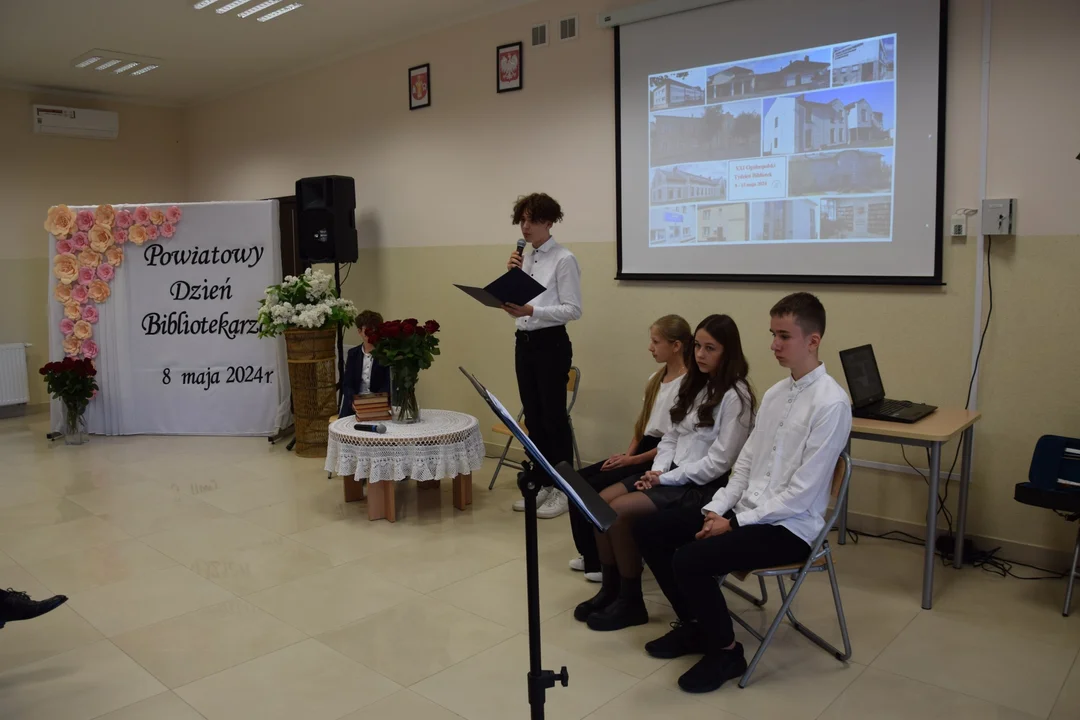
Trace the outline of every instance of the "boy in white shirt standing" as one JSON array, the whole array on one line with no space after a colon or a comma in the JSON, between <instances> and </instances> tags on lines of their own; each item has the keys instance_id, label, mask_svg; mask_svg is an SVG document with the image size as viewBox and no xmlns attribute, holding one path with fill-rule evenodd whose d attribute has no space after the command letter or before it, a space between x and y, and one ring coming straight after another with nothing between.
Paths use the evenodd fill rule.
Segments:
<instances>
[{"instance_id":1,"label":"boy in white shirt standing","mask_svg":"<svg viewBox=\"0 0 1080 720\"><path fill-rule=\"evenodd\" d=\"M672 509L644 518L634 530L646 561L679 618L672 631L644 646L653 657L671 658L700 653L704 657L678 679L680 687L690 693L715 691L727 680L740 677L747 669L742 645L735 640L733 625L716 576L805 561L812 543L823 527L834 467L847 442L851 426L851 408L847 394L826 371L817 354L825 328L825 311L818 298L808 293L796 293L784 298L771 309L772 350L780 365L792 373L764 394L753 430L737 459L729 480L699 512L688 509Z\"/></svg>"},{"instance_id":2,"label":"boy in white shirt standing","mask_svg":"<svg viewBox=\"0 0 1080 720\"><path fill-rule=\"evenodd\" d=\"M581 318L582 310L580 268L572 252L555 241L550 232L553 224L563 219L563 212L558 202L542 192L519 197L514 205L512 219L520 228L523 238L532 249L526 254L511 253L506 269L520 268L546 289L525 306L506 304L503 309L515 319L515 367L525 424L537 448L553 466L562 461L574 462L572 435L566 408L568 376L572 365L572 345L566 330L567 323ZM534 468L543 486L537 497L537 517L543 519L558 517L568 511L568 500L561 491L551 486L551 481L541 469ZM514 504L514 511L525 511L523 498Z\"/></svg>"}]
</instances>

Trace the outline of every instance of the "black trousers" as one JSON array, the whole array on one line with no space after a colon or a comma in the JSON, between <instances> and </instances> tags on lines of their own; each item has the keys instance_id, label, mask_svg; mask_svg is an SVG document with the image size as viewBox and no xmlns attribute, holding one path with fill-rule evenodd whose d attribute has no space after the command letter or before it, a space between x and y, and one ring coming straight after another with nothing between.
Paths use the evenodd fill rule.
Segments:
<instances>
[{"instance_id":1,"label":"black trousers","mask_svg":"<svg viewBox=\"0 0 1080 720\"><path fill-rule=\"evenodd\" d=\"M634 528L634 533L644 558L680 620L697 622L705 638L708 651L713 652L726 648L735 640L733 625L717 577L738 571L747 571L805 561L809 552L809 545L784 527L776 525L749 525L718 536L695 541L694 535L701 530L704 520L701 512L686 508L673 508L639 519Z\"/></svg>"},{"instance_id":2,"label":"black trousers","mask_svg":"<svg viewBox=\"0 0 1080 720\"><path fill-rule=\"evenodd\" d=\"M568 377L572 362L572 346L564 325L530 332L517 331L516 336L515 365L519 394L524 412L524 423L536 447L553 466L563 461L573 463L573 445L566 404ZM545 485L553 484L546 474L538 470Z\"/></svg>"},{"instance_id":3,"label":"black trousers","mask_svg":"<svg viewBox=\"0 0 1080 720\"><path fill-rule=\"evenodd\" d=\"M571 505L569 514L572 532L576 548L583 558L586 572L599 572L601 568L592 525L575 506ZM599 492L611 485L621 482L626 479L639 477L652 468L652 462L601 471L603 461L582 469L580 474L595 491ZM654 437L646 437L641 439L635 448L633 454L640 454L650 451L658 446L660 438Z\"/></svg>"}]
</instances>

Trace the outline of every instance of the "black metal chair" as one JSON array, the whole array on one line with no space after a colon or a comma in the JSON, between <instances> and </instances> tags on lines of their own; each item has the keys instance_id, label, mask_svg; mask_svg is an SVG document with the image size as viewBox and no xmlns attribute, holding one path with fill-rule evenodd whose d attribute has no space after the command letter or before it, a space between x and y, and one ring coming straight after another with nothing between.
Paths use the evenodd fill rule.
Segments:
<instances>
[{"instance_id":1,"label":"black metal chair","mask_svg":"<svg viewBox=\"0 0 1080 720\"><path fill-rule=\"evenodd\" d=\"M1044 435L1038 441L1031 460L1028 481L1015 486L1014 499L1025 504L1054 510L1063 515L1070 521L1080 520L1080 439L1049 435ZM1062 614L1067 617L1070 611L1074 582L1080 572L1078 565L1080 561L1080 532L1079 530L1068 575L1064 605Z\"/></svg>"}]
</instances>

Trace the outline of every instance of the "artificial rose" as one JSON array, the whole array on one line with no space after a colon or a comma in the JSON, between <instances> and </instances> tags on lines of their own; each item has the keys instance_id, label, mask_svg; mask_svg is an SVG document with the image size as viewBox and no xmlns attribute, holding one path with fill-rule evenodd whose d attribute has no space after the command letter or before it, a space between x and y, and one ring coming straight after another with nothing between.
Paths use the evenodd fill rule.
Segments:
<instances>
[{"instance_id":1,"label":"artificial rose","mask_svg":"<svg viewBox=\"0 0 1080 720\"><path fill-rule=\"evenodd\" d=\"M154 225L150 225L145 228L147 239L150 241L156 241L159 236L159 228Z\"/></svg>"},{"instance_id":2,"label":"artificial rose","mask_svg":"<svg viewBox=\"0 0 1080 720\"><path fill-rule=\"evenodd\" d=\"M121 210L116 212L115 225L120 228L126 230L133 224L133 220L131 212L127 210Z\"/></svg>"},{"instance_id":3,"label":"artificial rose","mask_svg":"<svg viewBox=\"0 0 1080 720\"><path fill-rule=\"evenodd\" d=\"M60 324L60 329L64 335L70 335L73 331L74 325L74 321L68 318L64 318Z\"/></svg>"},{"instance_id":4,"label":"artificial rose","mask_svg":"<svg viewBox=\"0 0 1080 720\"><path fill-rule=\"evenodd\" d=\"M110 204L104 204L97 207L94 213L94 217L97 224L103 225L108 228L112 226L115 220L116 214L115 209Z\"/></svg>"},{"instance_id":5,"label":"artificial rose","mask_svg":"<svg viewBox=\"0 0 1080 720\"><path fill-rule=\"evenodd\" d=\"M72 290L70 285L60 283L55 286L54 291L54 299L62 303L65 303L71 299Z\"/></svg>"},{"instance_id":6,"label":"artificial rose","mask_svg":"<svg viewBox=\"0 0 1080 720\"><path fill-rule=\"evenodd\" d=\"M94 224L94 213L89 210L82 210L77 213L75 223L78 230L84 231L89 231Z\"/></svg>"},{"instance_id":7,"label":"artificial rose","mask_svg":"<svg viewBox=\"0 0 1080 720\"><path fill-rule=\"evenodd\" d=\"M65 304L65 317L66 317L74 321L81 319L81 305L73 300Z\"/></svg>"},{"instance_id":8,"label":"artificial rose","mask_svg":"<svg viewBox=\"0 0 1080 720\"><path fill-rule=\"evenodd\" d=\"M88 290L86 285L82 284L76 284L71 287L70 300L80 304L86 303L88 299Z\"/></svg>"},{"instance_id":9,"label":"artificial rose","mask_svg":"<svg viewBox=\"0 0 1080 720\"><path fill-rule=\"evenodd\" d=\"M126 229L116 228L113 233L115 244L119 245L127 243L128 238L128 232Z\"/></svg>"},{"instance_id":10,"label":"artificial rose","mask_svg":"<svg viewBox=\"0 0 1080 720\"><path fill-rule=\"evenodd\" d=\"M78 231L71 237L73 248L76 250L82 250L89 247L89 239L87 233L83 231Z\"/></svg>"},{"instance_id":11,"label":"artificial rose","mask_svg":"<svg viewBox=\"0 0 1080 720\"><path fill-rule=\"evenodd\" d=\"M98 251L90 249L82 250L78 255L78 259L80 266L94 268L101 264L102 256Z\"/></svg>"},{"instance_id":12,"label":"artificial rose","mask_svg":"<svg viewBox=\"0 0 1080 720\"><path fill-rule=\"evenodd\" d=\"M94 324L98 322L99 318L99 312L95 306L91 304L88 304L82 307L82 317L81 319L89 323Z\"/></svg>"},{"instance_id":13,"label":"artificial rose","mask_svg":"<svg viewBox=\"0 0 1080 720\"><path fill-rule=\"evenodd\" d=\"M59 254L71 253L74 249L74 245L70 239L62 239L57 241L56 246L56 252Z\"/></svg>"},{"instance_id":14,"label":"artificial rose","mask_svg":"<svg viewBox=\"0 0 1080 720\"><path fill-rule=\"evenodd\" d=\"M160 229L160 233L162 237L169 238L173 238L175 231L175 225L168 221L161 225Z\"/></svg>"},{"instance_id":15,"label":"artificial rose","mask_svg":"<svg viewBox=\"0 0 1080 720\"><path fill-rule=\"evenodd\" d=\"M177 206L172 206L165 212L167 221L173 225L175 225L179 223L182 217L182 209Z\"/></svg>"},{"instance_id":16,"label":"artificial rose","mask_svg":"<svg viewBox=\"0 0 1080 720\"><path fill-rule=\"evenodd\" d=\"M115 270L114 266L108 263L102 263L97 269L97 275L99 279L107 282L111 282L115 275Z\"/></svg>"},{"instance_id":17,"label":"artificial rose","mask_svg":"<svg viewBox=\"0 0 1080 720\"><path fill-rule=\"evenodd\" d=\"M94 280L88 287L88 294L90 299L99 304L104 303L110 297L111 293L109 285L105 282L101 280Z\"/></svg>"},{"instance_id":18,"label":"artificial rose","mask_svg":"<svg viewBox=\"0 0 1080 720\"><path fill-rule=\"evenodd\" d=\"M433 334L439 331L440 327L439 323L434 320L428 320L424 325L425 331L429 334Z\"/></svg>"},{"instance_id":19,"label":"artificial rose","mask_svg":"<svg viewBox=\"0 0 1080 720\"><path fill-rule=\"evenodd\" d=\"M95 251L101 253L114 244L113 236L109 227L102 224L97 224L91 230L89 234L90 242L90 247Z\"/></svg>"},{"instance_id":20,"label":"artificial rose","mask_svg":"<svg viewBox=\"0 0 1080 720\"><path fill-rule=\"evenodd\" d=\"M86 339L81 343L80 350L84 357L91 360L97 357L98 353L98 347L92 339ZM95 389L94 396L96 397L97 392Z\"/></svg>"},{"instance_id":21,"label":"artificial rose","mask_svg":"<svg viewBox=\"0 0 1080 720\"><path fill-rule=\"evenodd\" d=\"M78 283L83 286L88 286L96 277L96 271L94 267L84 266L79 268L78 277Z\"/></svg>"},{"instance_id":22,"label":"artificial rose","mask_svg":"<svg viewBox=\"0 0 1080 720\"><path fill-rule=\"evenodd\" d=\"M66 356L70 357L78 354L81 344L79 340L72 335L67 335L63 341L63 349Z\"/></svg>"},{"instance_id":23,"label":"artificial rose","mask_svg":"<svg viewBox=\"0 0 1080 720\"><path fill-rule=\"evenodd\" d=\"M75 281L78 275L79 264L75 255L68 253L55 255L53 262L53 270L54 274L63 284L68 285Z\"/></svg>"},{"instance_id":24,"label":"artificial rose","mask_svg":"<svg viewBox=\"0 0 1080 720\"><path fill-rule=\"evenodd\" d=\"M150 223L150 210L145 206L138 206L135 210L133 216L136 223L144 226Z\"/></svg>"},{"instance_id":25,"label":"artificial rose","mask_svg":"<svg viewBox=\"0 0 1080 720\"><path fill-rule=\"evenodd\" d=\"M156 226L160 226L165 220L165 214L159 209L156 208L152 210L151 209L149 217L151 223Z\"/></svg>"},{"instance_id":26,"label":"artificial rose","mask_svg":"<svg viewBox=\"0 0 1080 720\"><path fill-rule=\"evenodd\" d=\"M117 267L121 265L124 257L123 249L115 246L114 246L105 251L105 257L107 262L114 267Z\"/></svg>"},{"instance_id":27,"label":"artificial rose","mask_svg":"<svg viewBox=\"0 0 1080 720\"><path fill-rule=\"evenodd\" d=\"M128 240L137 245L141 245L146 242L147 238L146 228L141 225L133 225L128 232Z\"/></svg>"},{"instance_id":28,"label":"artificial rose","mask_svg":"<svg viewBox=\"0 0 1080 720\"><path fill-rule=\"evenodd\" d=\"M81 319L74 323L73 334L78 340L85 340L91 337L93 333L92 327L89 322Z\"/></svg>"},{"instance_id":29,"label":"artificial rose","mask_svg":"<svg viewBox=\"0 0 1080 720\"><path fill-rule=\"evenodd\" d=\"M44 226L46 230L58 238L67 237L74 232L76 219L75 214L67 205L58 205L49 208Z\"/></svg>"}]
</instances>

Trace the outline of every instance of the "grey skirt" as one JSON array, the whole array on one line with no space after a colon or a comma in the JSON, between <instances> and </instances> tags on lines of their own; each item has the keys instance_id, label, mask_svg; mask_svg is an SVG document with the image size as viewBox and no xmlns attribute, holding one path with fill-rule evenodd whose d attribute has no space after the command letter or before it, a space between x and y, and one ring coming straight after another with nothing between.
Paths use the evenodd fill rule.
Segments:
<instances>
[{"instance_id":1,"label":"grey skirt","mask_svg":"<svg viewBox=\"0 0 1080 720\"><path fill-rule=\"evenodd\" d=\"M710 502L716 491L727 484L730 473L725 473L723 476L704 485L693 483L678 486L658 485L642 492L651 500L658 510L662 510L674 507L698 510ZM621 481L629 492L636 492L635 484L641 476L632 476Z\"/></svg>"}]
</instances>

